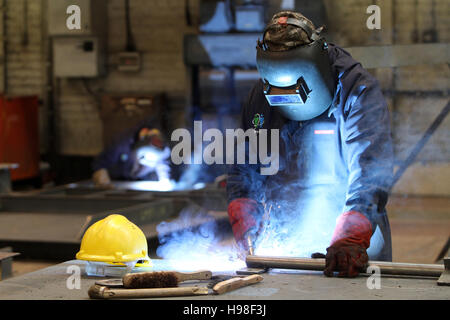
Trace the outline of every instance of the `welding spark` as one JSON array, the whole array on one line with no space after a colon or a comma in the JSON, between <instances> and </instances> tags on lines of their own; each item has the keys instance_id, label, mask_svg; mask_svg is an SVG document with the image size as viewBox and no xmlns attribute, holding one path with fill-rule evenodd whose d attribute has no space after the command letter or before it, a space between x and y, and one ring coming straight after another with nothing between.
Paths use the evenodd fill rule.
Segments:
<instances>
[{"instance_id":1,"label":"welding spark","mask_svg":"<svg viewBox=\"0 0 450 320\"><path fill-rule=\"evenodd\" d=\"M170 180L162 180L160 181L138 181L130 182L129 181L130 189L134 190L143 191L164 191L162 192L173 191L175 188L176 183Z\"/></svg>"},{"instance_id":2,"label":"welding spark","mask_svg":"<svg viewBox=\"0 0 450 320\"><path fill-rule=\"evenodd\" d=\"M234 271L245 267L245 261L239 258L237 249L234 243L223 242L224 238L220 226L213 217L204 212L199 212L197 207L192 208L188 207L183 210L178 218L172 221L160 223L157 228L160 245L157 249L157 255L167 261L168 264L176 270L192 271L203 269L220 272Z\"/></svg>"}]
</instances>

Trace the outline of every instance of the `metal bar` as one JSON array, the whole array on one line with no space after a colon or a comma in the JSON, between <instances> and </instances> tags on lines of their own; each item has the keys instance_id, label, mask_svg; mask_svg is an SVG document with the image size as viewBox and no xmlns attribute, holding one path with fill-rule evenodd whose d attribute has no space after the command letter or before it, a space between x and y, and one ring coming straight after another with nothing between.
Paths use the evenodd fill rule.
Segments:
<instances>
[{"instance_id":1,"label":"metal bar","mask_svg":"<svg viewBox=\"0 0 450 320\"><path fill-rule=\"evenodd\" d=\"M68 197L64 196L56 196L46 195L35 197L37 196L14 196L6 195L0 197L0 212L24 212L57 213L86 213L90 214L130 207L135 205L149 203L150 201L142 199L127 199L101 198L95 199L77 196L72 196Z\"/></svg>"},{"instance_id":2,"label":"metal bar","mask_svg":"<svg viewBox=\"0 0 450 320\"><path fill-rule=\"evenodd\" d=\"M0 163L0 194L4 193L6 194L11 192L12 191L11 182L11 178L10 169L14 169L18 168L18 164L8 163Z\"/></svg>"},{"instance_id":3,"label":"metal bar","mask_svg":"<svg viewBox=\"0 0 450 320\"><path fill-rule=\"evenodd\" d=\"M445 258L447 255L447 258L450 254L450 237L449 237L446 243L440 252L438 256L435 261L436 262L440 260ZM450 264L449 266L449 271L450 269Z\"/></svg>"},{"instance_id":4,"label":"metal bar","mask_svg":"<svg viewBox=\"0 0 450 320\"><path fill-rule=\"evenodd\" d=\"M7 252L2 252L4 251L0 252L0 281L4 279L6 279L12 276L12 263L13 257L19 255L19 253ZM0 249L1 250L10 250L7 248L2 248L4 249Z\"/></svg>"},{"instance_id":5,"label":"metal bar","mask_svg":"<svg viewBox=\"0 0 450 320\"><path fill-rule=\"evenodd\" d=\"M431 65L448 63L449 51L449 43L434 43L432 44L395 45L378 46L356 47L345 48L352 56L356 60L362 64L366 68L377 68L400 67L415 65Z\"/></svg>"},{"instance_id":6,"label":"metal bar","mask_svg":"<svg viewBox=\"0 0 450 320\"><path fill-rule=\"evenodd\" d=\"M0 169L0 194L7 194L11 192L12 191L11 184L11 179L9 169Z\"/></svg>"},{"instance_id":7,"label":"metal bar","mask_svg":"<svg viewBox=\"0 0 450 320\"><path fill-rule=\"evenodd\" d=\"M450 286L450 257L448 257L444 259L444 262L445 270L438 280L436 284L441 285Z\"/></svg>"},{"instance_id":8,"label":"metal bar","mask_svg":"<svg viewBox=\"0 0 450 320\"><path fill-rule=\"evenodd\" d=\"M221 34L187 35L184 38L184 60L187 65L221 66L236 67L240 66L245 67L256 67L256 40L262 36L257 33L246 33L238 34L230 33L228 34Z\"/></svg>"},{"instance_id":9,"label":"metal bar","mask_svg":"<svg viewBox=\"0 0 450 320\"><path fill-rule=\"evenodd\" d=\"M270 268L291 269L308 270L323 271L325 267L325 259L294 258L288 257L275 257L253 256L248 255L246 259L247 268ZM375 266L380 268L381 274L392 275L420 276L429 277L439 277L444 271L444 266L437 264L417 264L392 262L376 261L369 261L368 267Z\"/></svg>"},{"instance_id":10,"label":"metal bar","mask_svg":"<svg viewBox=\"0 0 450 320\"><path fill-rule=\"evenodd\" d=\"M223 34L186 35L184 39L184 57L186 65L193 65L243 67L256 67L256 43L257 39L263 36L259 33L246 33L242 34L234 33L227 33ZM350 47L344 49L350 53L354 59L360 62L366 68L380 68L399 67L415 65L431 65L448 63L449 51L449 43L429 43L427 44L395 45L376 46Z\"/></svg>"},{"instance_id":11,"label":"metal bar","mask_svg":"<svg viewBox=\"0 0 450 320\"><path fill-rule=\"evenodd\" d=\"M416 144L411 152L407 158L396 172L390 185L389 190L391 190L411 164L413 163L417 156L423 148L434 133L445 119L450 111L450 100L443 109L438 115L419 141Z\"/></svg>"}]
</instances>

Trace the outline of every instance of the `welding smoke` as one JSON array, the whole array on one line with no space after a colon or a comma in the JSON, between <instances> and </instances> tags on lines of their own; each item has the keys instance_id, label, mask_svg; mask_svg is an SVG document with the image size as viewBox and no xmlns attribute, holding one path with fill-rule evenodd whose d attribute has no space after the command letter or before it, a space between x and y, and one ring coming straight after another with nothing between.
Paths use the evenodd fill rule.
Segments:
<instances>
[{"instance_id":1,"label":"welding smoke","mask_svg":"<svg viewBox=\"0 0 450 320\"><path fill-rule=\"evenodd\" d=\"M337 176L329 175L331 173L340 171L333 167L339 163L330 157L335 153L330 152L329 157L325 159L310 158L302 156L302 152L313 155L319 153L314 148L324 147L315 145L310 146L311 150L306 150L306 146L300 150L291 144L296 142L286 131L280 131L280 157L278 174L264 177L260 175L258 166L247 165L235 166L231 171L229 179L231 193L234 185L238 184L249 191L248 197L256 200L263 204L264 212L259 225L262 225L254 244L255 254L269 256L310 257L313 252L325 252L330 243L334 231L336 218L343 213L346 196L346 189L341 187L342 183Z\"/></svg>"},{"instance_id":2,"label":"welding smoke","mask_svg":"<svg viewBox=\"0 0 450 320\"><path fill-rule=\"evenodd\" d=\"M336 199L330 199L331 195L323 193L312 193L301 191L297 194L302 198L294 198L290 200L284 200L270 201L265 204L265 216L263 216L263 227L261 232L255 242L255 255L272 256L310 257L312 253L319 252L325 253L327 248L330 244L331 239L334 229L336 219L339 214L340 210L336 209L338 206ZM296 188L292 184L287 187Z\"/></svg>"},{"instance_id":3,"label":"welding smoke","mask_svg":"<svg viewBox=\"0 0 450 320\"><path fill-rule=\"evenodd\" d=\"M157 255L162 258L167 260L171 267L177 270L191 271L205 269L213 271L234 271L245 267L245 262L238 257L238 252L234 245L226 242L226 237L229 236L229 231L213 217L196 206L190 206L182 210L178 218L172 221L159 223L157 229L160 245L157 249Z\"/></svg>"},{"instance_id":4,"label":"welding smoke","mask_svg":"<svg viewBox=\"0 0 450 320\"><path fill-rule=\"evenodd\" d=\"M182 173L176 188L178 190L195 189L196 184L203 183L211 183L218 177L226 173L226 167L224 164L225 156L221 150L217 150L214 159L218 161L217 164L209 161L203 162L202 160L209 147L210 142L207 137L207 132L213 130L221 135L220 129L215 129L216 121L203 120L194 122L193 130L179 129L174 132L171 137L172 141L182 141L177 148L174 147L172 151L172 159L178 159L173 162L177 165L183 163L187 164L182 167ZM224 141L213 141L223 146ZM180 159L179 151L183 149L183 154Z\"/></svg>"}]
</instances>

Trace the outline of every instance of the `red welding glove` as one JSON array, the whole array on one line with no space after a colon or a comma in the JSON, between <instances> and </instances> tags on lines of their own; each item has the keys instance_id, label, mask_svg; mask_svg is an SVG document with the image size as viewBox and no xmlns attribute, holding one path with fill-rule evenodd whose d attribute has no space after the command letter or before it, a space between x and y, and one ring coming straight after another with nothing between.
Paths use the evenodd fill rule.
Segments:
<instances>
[{"instance_id":1,"label":"red welding glove","mask_svg":"<svg viewBox=\"0 0 450 320\"><path fill-rule=\"evenodd\" d=\"M337 219L337 223L330 246L327 250L326 259L326 266L324 272L325 276L333 276L333 271L338 271L340 277L356 277L359 273L364 271L368 261L368 256L366 250L370 245L370 240L372 233L372 226L370 222L365 216L358 212L354 211L350 211L343 214Z\"/></svg>"},{"instance_id":2,"label":"red welding glove","mask_svg":"<svg viewBox=\"0 0 450 320\"><path fill-rule=\"evenodd\" d=\"M239 198L230 202L228 209L228 213L234 236L238 245L243 249L247 251L249 249L246 237L254 230L255 230L257 225L256 218L260 209L260 205L255 200L247 198Z\"/></svg>"}]
</instances>

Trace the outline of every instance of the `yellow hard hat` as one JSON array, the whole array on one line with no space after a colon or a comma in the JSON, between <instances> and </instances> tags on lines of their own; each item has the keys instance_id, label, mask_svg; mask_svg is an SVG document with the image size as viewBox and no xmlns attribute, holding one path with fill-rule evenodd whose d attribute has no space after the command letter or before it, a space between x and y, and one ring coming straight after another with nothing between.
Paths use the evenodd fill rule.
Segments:
<instances>
[{"instance_id":1,"label":"yellow hard hat","mask_svg":"<svg viewBox=\"0 0 450 320\"><path fill-rule=\"evenodd\" d=\"M76 255L76 259L90 261L116 263L133 262L131 261L145 260L149 261L147 241L143 232L134 224L125 217L117 214L113 214L97 222L88 228L83 237L80 250Z\"/></svg>"}]
</instances>

